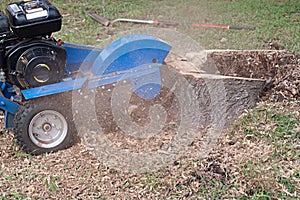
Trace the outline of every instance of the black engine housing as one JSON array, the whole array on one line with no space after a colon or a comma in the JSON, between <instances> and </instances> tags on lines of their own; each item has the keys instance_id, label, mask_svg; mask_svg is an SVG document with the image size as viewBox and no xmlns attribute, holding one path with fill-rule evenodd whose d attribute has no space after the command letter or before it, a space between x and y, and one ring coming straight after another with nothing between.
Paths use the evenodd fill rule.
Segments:
<instances>
[{"instance_id":1,"label":"black engine housing","mask_svg":"<svg viewBox=\"0 0 300 200\"><path fill-rule=\"evenodd\" d=\"M6 33L10 31L10 27L9 25L8 18L5 14L4 16L4 13L0 11L0 34Z\"/></svg>"},{"instance_id":2,"label":"black engine housing","mask_svg":"<svg viewBox=\"0 0 300 200\"><path fill-rule=\"evenodd\" d=\"M65 49L60 46L56 45L55 41L39 40L31 40L25 43L17 44L15 47L10 49L6 54L6 61L7 65L6 69L9 77L9 81L15 84L22 89L27 88L41 86L50 84L58 82L63 78L64 74L65 61L66 57L66 53Z\"/></svg>"},{"instance_id":3,"label":"black engine housing","mask_svg":"<svg viewBox=\"0 0 300 200\"><path fill-rule=\"evenodd\" d=\"M7 8L8 18L4 13L0 11L0 70L5 72L5 77L1 75L1 81L7 81L23 89L51 84L53 83L60 82L64 76L64 72L66 61L66 51L55 39L51 37L52 32L60 30L61 26L61 16L56 8L47 0L34 0L30 1L22 1L18 3L12 3Z\"/></svg>"}]
</instances>

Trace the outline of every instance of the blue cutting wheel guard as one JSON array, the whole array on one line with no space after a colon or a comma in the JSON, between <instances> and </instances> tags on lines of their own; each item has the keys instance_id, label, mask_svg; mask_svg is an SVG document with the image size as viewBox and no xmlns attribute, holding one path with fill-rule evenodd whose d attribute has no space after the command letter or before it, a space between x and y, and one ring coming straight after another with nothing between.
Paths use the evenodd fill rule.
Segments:
<instances>
[{"instance_id":1,"label":"blue cutting wheel guard","mask_svg":"<svg viewBox=\"0 0 300 200\"><path fill-rule=\"evenodd\" d=\"M160 75L159 70L168 54L171 49L171 46L153 36L141 34L127 36L115 41L103 49L95 48L88 46L70 44L66 43L64 46L67 52L67 60L66 73L71 74L75 71L79 71L80 77L65 79L64 81L50 85L22 90L22 93L26 99L30 99L64 92L81 88L86 82L90 88L97 87L119 81L125 79L130 79L134 90L141 98L150 99L154 98L160 92Z\"/></svg>"}]
</instances>

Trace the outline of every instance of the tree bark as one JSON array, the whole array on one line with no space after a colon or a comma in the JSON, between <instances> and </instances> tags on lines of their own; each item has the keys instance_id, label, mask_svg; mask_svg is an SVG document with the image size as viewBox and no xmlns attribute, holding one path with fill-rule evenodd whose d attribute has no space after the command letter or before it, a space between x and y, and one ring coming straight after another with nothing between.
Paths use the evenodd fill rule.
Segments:
<instances>
[{"instance_id":1,"label":"tree bark","mask_svg":"<svg viewBox=\"0 0 300 200\"><path fill-rule=\"evenodd\" d=\"M171 55L166 61L167 64L176 70L181 74L189 81L198 97L200 112L200 122L204 127L216 122L223 123L224 127L228 127L247 109L256 105L264 88L266 82L264 79L256 78L250 78L251 74L246 74L247 70L247 66L235 65L231 65L230 61L225 59L220 55L224 52L210 52L206 61L203 63L201 67L195 67L195 63L190 63L189 59L183 58L179 58L173 55ZM233 73L227 73L226 69L230 69L228 70ZM245 77L240 77L239 75L243 76Z\"/></svg>"}]
</instances>

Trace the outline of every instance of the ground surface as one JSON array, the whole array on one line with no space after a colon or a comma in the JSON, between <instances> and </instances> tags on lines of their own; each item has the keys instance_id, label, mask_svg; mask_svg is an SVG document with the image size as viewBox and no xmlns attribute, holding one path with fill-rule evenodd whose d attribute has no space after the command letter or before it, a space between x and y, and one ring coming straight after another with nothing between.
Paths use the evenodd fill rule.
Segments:
<instances>
[{"instance_id":1,"label":"ground surface","mask_svg":"<svg viewBox=\"0 0 300 200\"><path fill-rule=\"evenodd\" d=\"M89 199L171 199L206 198L219 199L224 198L253 199L275 199L280 198L295 199L300 196L300 137L299 56L287 53L290 57L286 63L284 58L278 60L271 65L277 69L267 76L271 81L268 86L268 90L257 107L246 111L231 129L227 130L220 138L213 151L204 159L193 157L179 159L172 164L156 172L140 174L124 172L108 168L100 161L91 156L82 145L78 144L67 150L48 155L33 157L20 151L13 139L13 135L4 131L0 132L0 197L4 199L56 199ZM122 17L157 18L161 20L177 20L186 24L178 30L190 35L207 49L222 48L244 49L267 48L293 50L299 53L299 1L252 1L248 4L241 1L193 1L125 1L121 3L117 1L77 1L52 1L61 6L65 24L61 36L64 40L77 43L94 44L114 35L123 30L127 30L138 27L130 24L126 25L119 24L110 28L103 28L84 15L84 9L90 9L96 11L110 18ZM196 22L257 26L256 32L243 31L239 32L210 29L195 29L188 26L189 21ZM254 56L250 59L255 59L260 56ZM265 64L266 72L269 66ZM231 55L224 56L230 59Z\"/></svg>"},{"instance_id":2,"label":"ground surface","mask_svg":"<svg viewBox=\"0 0 300 200\"><path fill-rule=\"evenodd\" d=\"M286 65L282 63L276 70L269 71L259 66L251 75L256 78L263 78L258 69L266 70L265 73L273 78L261 101L256 108L245 111L244 115L239 118L233 127L223 133L214 149L205 158L201 159L192 154L188 157L183 157L158 171L150 173L129 173L108 168L100 161L90 154L82 144L78 144L67 150L47 155L33 157L20 151L14 140L11 132L1 131L0 149L1 163L0 179L2 198L7 199L38 198L42 197L50 199L60 197L64 199L80 198L84 199L139 198L151 199L156 198L235 198L246 199L251 198L255 199L282 198L296 198L299 194L299 172L300 168L299 157L299 136L300 132L299 93L293 91L293 85L298 83L298 79L294 77L299 74L299 56L290 55ZM116 135L120 132L108 133L110 139L124 145L128 145L135 150L144 150L145 143L139 143L139 141L125 140L129 137ZM227 52L218 59L219 53L213 55L220 67L226 65L227 57L235 55L237 58L237 53ZM222 73L229 75L235 75L237 68L233 67ZM259 56L254 56L254 62L260 62L264 59ZM275 56L282 59L287 55L286 51ZM161 137L167 137L172 134L172 128L168 128L167 134ZM111 130L110 119L103 126ZM147 116L141 115L134 118L144 120ZM195 151L199 148L196 142L192 147ZM151 148L155 148L162 141L157 141ZM240 56L250 56L246 52L238 54ZM279 60L275 61L269 65L277 65ZM245 76L250 73L244 70ZM135 106L139 103L135 101ZM246 58L238 58L242 60Z\"/></svg>"}]
</instances>

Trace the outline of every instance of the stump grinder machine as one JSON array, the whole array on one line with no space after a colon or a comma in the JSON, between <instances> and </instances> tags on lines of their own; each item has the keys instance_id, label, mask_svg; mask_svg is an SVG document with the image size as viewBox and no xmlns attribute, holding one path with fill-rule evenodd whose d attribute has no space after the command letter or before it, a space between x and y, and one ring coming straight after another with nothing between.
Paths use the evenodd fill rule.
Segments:
<instances>
[{"instance_id":1,"label":"stump grinder machine","mask_svg":"<svg viewBox=\"0 0 300 200\"><path fill-rule=\"evenodd\" d=\"M55 39L51 34L61 29L62 17L57 8L47 0L34 0L11 3L7 6L5 14L0 11L0 108L4 114L4 129L13 129L17 142L25 152L36 155L56 151L67 148L73 145L76 139L76 127L73 119L72 104L69 100L73 90L90 89L128 79L134 91L141 97L151 99L160 92L160 69L171 48L168 44L152 36L140 34L127 36L112 43L103 49L84 45L72 44Z\"/></svg>"}]
</instances>

